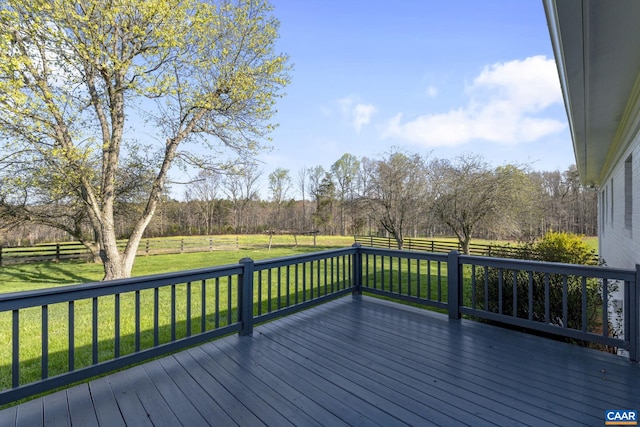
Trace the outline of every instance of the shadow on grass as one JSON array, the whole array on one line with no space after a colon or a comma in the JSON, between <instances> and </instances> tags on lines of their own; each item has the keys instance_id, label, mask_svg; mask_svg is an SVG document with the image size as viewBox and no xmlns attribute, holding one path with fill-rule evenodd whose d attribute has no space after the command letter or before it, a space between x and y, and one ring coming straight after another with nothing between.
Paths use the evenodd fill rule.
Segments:
<instances>
[{"instance_id":1,"label":"shadow on grass","mask_svg":"<svg viewBox=\"0 0 640 427\"><path fill-rule=\"evenodd\" d=\"M12 265L3 266L1 270L2 274L14 279L17 282L31 282L35 284L43 283L49 285L63 285L84 283L91 282L96 280L96 276L88 274L84 275L78 274L78 265L82 264L82 269L86 270L87 262L66 262L62 263L50 262L45 263L35 264Z\"/></svg>"}]
</instances>

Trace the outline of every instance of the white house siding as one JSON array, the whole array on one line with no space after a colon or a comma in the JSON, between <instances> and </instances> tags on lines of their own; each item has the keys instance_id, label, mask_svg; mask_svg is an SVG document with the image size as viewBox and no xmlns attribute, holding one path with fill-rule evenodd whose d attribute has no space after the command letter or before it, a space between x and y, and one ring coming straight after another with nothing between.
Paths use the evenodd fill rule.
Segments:
<instances>
[{"instance_id":1,"label":"white house siding","mask_svg":"<svg viewBox=\"0 0 640 427\"><path fill-rule=\"evenodd\" d=\"M599 255L605 261L607 266L634 269L636 264L640 264L640 135L636 135L633 142L621 157L609 175L603 180L598 200L599 242ZM627 227L625 219L625 202L626 195L625 184L625 162L631 155L631 200L632 206L631 227ZM618 283L616 291L612 290L609 300L610 313L616 313L617 310L623 307L624 297L622 286ZM611 319L611 325L614 330L621 328L620 319L616 315L612 314Z\"/></svg>"},{"instance_id":2,"label":"white house siding","mask_svg":"<svg viewBox=\"0 0 640 427\"><path fill-rule=\"evenodd\" d=\"M636 264L640 264L640 135L636 135L634 141L624 154L620 158L620 160L602 183L598 200L599 226L599 253L601 257L605 261L607 266L634 269ZM632 207L631 228L625 227L625 160L631 156L632 188L631 199Z\"/></svg>"}]
</instances>

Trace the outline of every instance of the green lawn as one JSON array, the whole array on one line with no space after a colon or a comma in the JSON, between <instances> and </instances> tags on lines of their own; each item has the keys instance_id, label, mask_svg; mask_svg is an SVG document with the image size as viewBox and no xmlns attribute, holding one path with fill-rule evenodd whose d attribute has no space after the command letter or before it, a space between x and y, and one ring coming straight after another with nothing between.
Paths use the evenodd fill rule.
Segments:
<instances>
[{"instance_id":1,"label":"green lawn","mask_svg":"<svg viewBox=\"0 0 640 427\"><path fill-rule=\"evenodd\" d=\"M341 236L318 236L316 240L317 246L313 247L313 236L297 236L298 247L292 235L277 235L272 237L272 249L268 249L269 235L254 235L252 236L237 236L241 250L141 256L137 257L131 276L141 276L238 263L240 259L247 257L257 260L273 258L349 246L353 245L353 237ZM0 293L4 293L99 281L104 275L102 265L84 261L76 262L69 261L59 263L51 262L15 265L11 265L0 267Z\"/></svg>"}]
</instances>

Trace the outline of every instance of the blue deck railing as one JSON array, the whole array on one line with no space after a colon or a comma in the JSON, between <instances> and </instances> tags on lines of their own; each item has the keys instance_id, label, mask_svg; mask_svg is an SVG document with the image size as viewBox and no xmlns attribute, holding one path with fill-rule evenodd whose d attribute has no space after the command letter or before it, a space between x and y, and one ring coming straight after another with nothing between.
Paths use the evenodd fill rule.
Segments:
<instances>
[{"instance_id":1,"label":"blue deck railing","mask_svg":"<svg viewBox=\"0 0 640 427\"><path fill-rule=\"evenodd\" d=\"M190 271L0 295L0 405L121 368L231 333L251 334L255 323L267 321L345 294L367 292L441 310L454 319L465 316L499 322L584 342L624 350L632 361L638 360L638 301L639 271L469 256L369 248L355 247L262 261L243 259L238 264Z\"/></svg>"}]
</instances>

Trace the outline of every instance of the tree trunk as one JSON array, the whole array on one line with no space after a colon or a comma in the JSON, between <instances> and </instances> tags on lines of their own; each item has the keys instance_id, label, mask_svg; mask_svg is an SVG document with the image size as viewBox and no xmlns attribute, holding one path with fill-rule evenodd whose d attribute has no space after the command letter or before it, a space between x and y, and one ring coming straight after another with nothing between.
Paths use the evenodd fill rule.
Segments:
<instances>
[{"instance_id":1,"label":"tree trunk","mask_svg":"<svg viewBox=\"0 0 640 427\"><path fill-rule=\"evenodd\" d=\"M465 238L461 240L461 242L463 254L468 255L469 255L469 249L471 238L469 237L465 237Z\"/></svg>"}]
</instances>

